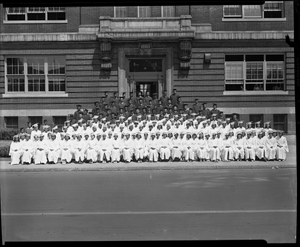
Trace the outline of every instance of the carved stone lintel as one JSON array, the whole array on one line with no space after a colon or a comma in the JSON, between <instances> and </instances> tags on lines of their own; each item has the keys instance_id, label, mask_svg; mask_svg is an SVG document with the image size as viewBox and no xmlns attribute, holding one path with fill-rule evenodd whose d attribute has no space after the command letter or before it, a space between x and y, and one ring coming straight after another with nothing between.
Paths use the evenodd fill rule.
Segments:
<instances>
[{"instance_id":1,"label":"carved stone lintel","mask_svg":"<svg viewBox=\"0 0 300 247\"><path fill-rule=\"evenodd\" d=\"M139 46L140 50L140 55L151 56L152 54L152 43L150 42L140 42Z\"/></svg>"}]
</instances>

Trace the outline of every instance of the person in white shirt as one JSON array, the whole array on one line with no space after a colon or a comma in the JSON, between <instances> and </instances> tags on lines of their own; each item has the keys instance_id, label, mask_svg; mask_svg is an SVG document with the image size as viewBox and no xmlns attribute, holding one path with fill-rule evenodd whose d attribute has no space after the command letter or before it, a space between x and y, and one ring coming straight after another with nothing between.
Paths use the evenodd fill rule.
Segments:
<instances>
[{"instance_id":1,"label":"person in white shirt","mask_svg":"<svg viewBox=\"0 0 300 247\"><path fill-rule=\"evenodd\" d=\"M51 138L52 139L47 142L48 148L48 159L49 163L56 164L57 164L58 160L60 156L60 146L56 137L56 134L54 133L52 133Z\"/></svg>"},{"instance_id":2,"label":"person in white shirt","mask_svg":"<svg viewBox=\"0 0 300 247\"><path fill-rule=\"evenodd\" d=\"M30 134L25 133L25 140L22 144L22 156L21 158L22 164L29 165L31 162L33 155L34 150Z\"/></svg>"},{"instance_id":3,"label":"person in white shirt","mask_svg":"<svg viewBox=\"0 0 300 247\"><path fill-rule=\"evenodd\" d=\"M244 159L244 153L245 155L244 146L244 139L242 139L242 135L241 132L237 132L237 138L234 140L233 144L234 142L234 156L235 160L242 161L240 160Z\"/></svg>"},{"instance_id":4,"label":"person in white shirt","mask_svg":"<svg viewBox=\"0 0 300 247\"><path fill-rule=\"evenodd\" d=\"M162 137L158 142L158 149L160 156L160 160L163 161L169 161L171 153L170 148L170 140L171 139L167 138L167 132L163 130Z\"/></svg>"},{"instance_id":5,"label":"person in white shirt","mask_svg":"<svg viewBox=\"0 0 300 247\"><path fill-rule=\"evenodd\" d=\"M150 162L157 162L158 160L158 138L157 140L156 136L154 132L152 133L151 134L151 138L148 142L149 161Z\"/></svg>"},{"instance_id":6,"label":"person in white shirt","mask_svg":"<svg viewBox=\"0 0 300 247\"><path fill-rule=\"evenodd\" d=\"M212 138L208 140L209 153L209 157L211 161L216 162L220 160L220 150L219 141L216 137L217 134L213 132L212 134Z\"/></svg>"},{"instance_id":7,"label":"person in white shirt","mask_svg":"<svg viewBox=\"0 0 300 247\"><path fill-rule=\"evenodd\" d=\"M75 158L75 162L81 164L84 162L85 158L85 153L86 149L85 141L82 141L82 135L81 133L77 135L77 140L73 142L73 147Z\"/></svg>"},{"instance_id":8,"label":"person in white shirt","mask_svg":"<svg viewBox=\"0 0 300 247\"><path fill-rule=\"evenodd\" d=\"M260 160L264 159L262 160L266 161L267 160L265 154L266 156L266 142L264 137L263 139L263 134L262 132L258 132L258 137L257 135L256 143L257 147L255 151L256 155L256 157Z\"/></svg>"},{"instance_id":9,"label":"person in white shirt","mask_svg":"<svg viewBox=\"0 0 300 247\"><path fill-rule=\"evenodd\" d=\"M265 140L266 142L266 156L267 160L272 161L274 161L276 157L277 149L277 141L273 136L273 131L271 130L269 130L267 134L268 135Z\"/></svg>"},{"instance_id":10,"label":"person in white shirt","mask_svg":"<svg viewBox=\"0 0 300 247\"><path fill-rule=\"evenodd\" d=\"M119 140L119 135L116 133L113 135L114 137L112 141L112 145L111 158L111 162L113 163L117 162L119 163L121 158L121 154L123 149L123 144L121 140L120 138Z\"/></svg>"},{"instance_id":11,"label":"person in white shirt","mask_svg":"<svg viewBox=\"0 0 300 247\"><path fill-rule=\"evenodd\" d=\"M97 160L98 153L97 152L97 148L98 142L96 138L94 133L90 133L90 141L89 139L86 151L86 157L87 161L91 164L91 163L95 163Z\"/></svg>"},{"instance_id":12,"label":"person in white shirt","mask_svg":"<svg viewBox=\"0 0 300 247\"><path fill-rule=\"evenodd\" d=\"M31 140L34 140L34 137L35 135L40 136L41 132L38 128L38 123L37 123L33 125L32 124L33 131L32 129L31 136Z\"/></svg>"},{"instance_id":13,"label":"person in white shirt","mask_svg":"<svg viewBox=\"0 0 300 247\"><path fill-rule=\"evenodd\" d=\"M21 143L18 135L14 135L16 136L13 136L13 140L10 145L9 154L10 157L11 155L11 165L19 165L20 163L20 159L22 155L22 143Z\"/></svg>"},{"instance_id":14,"label":"person in white shirt","mask_svg":"<svg viewBox=\"0 0 300 247\"><path fill-rule=\"evenodd\" d=\"M125 163L130 163L132 160L133 153L134 149L134 145L135 141L134 143L131 137L130 139L130 134L131 133L127 132L123 141L123 145L122 149L123 159ZM121 143L121 140L120 141Z\"/></svg>"},{"instance_id":15,"label":"person in white shirt","mask_svg":"<svg viewBox=\"0 0 300 247\"><path fill-rule=\"evenodd\" d=\"M47 143L44 139L44 135L41 134L39 137L41 139L36 143L35 156L35 165L43 164L44 166L47 162L47 158L46 155L48 150Z\"/></svg>"},{"instance_id":16,"label":"person in white shirt","mask_svg":"<svg viewBox=\"0 0 300 247\"><path fill-rule=\"evenodd\" d=\"M226 162L228 161L232 161L233 159L233 139L231 138L229 138L229 134L228 131L225 135L225 139L223 141L223 148L221 154L222 160Z\"/></svg>"},{"instance_id":17,"label":"person in white shirt","mask_svg":"<svg viewBox=\"0 0 300 247\"><path fill-rule=\"evenodd\" d=\"M65 139L60 142L61 154L61 160L62 164L70 163L72 159L73 149L73 144L70 139L70 135L67 133L64 138Z\"/></svg>"},{"instance_id":18,"label":"person in white shirt","mask_svg":"<svg viewBox=\"0 0 300 247\"><path fill-rule=\"evenodd\" d=\"M144 154L146 147L145 139L144 141L142 138L141 132L137 132L136 137L136 139L133 146L133 150L135 158L136 161L140 163L144 158Z\"/></svg>"},{"instance_id":19,"label":"person in white shirt","mask_svg":"<svg viewBox=\"0 0 300 247\"><path fill-rule=\"evenodd\" d=\"M198 148L196 152L196 154L200 162L206 161L208 156L208 147L207 142L204 138L204 135L202 131L199 131L198 134L199 135L198 142Z\"/></svg>"},{"instance_id":20,"label":"person in white shirt","mask_svg":"<svg viewBox=\"0 0 300 247\"><path fill-rule=\"evenodd\" d=\"M254 162L255 160L255 155L256 143L256 139L255 139L251 137L252 133L251 129L246 131L247 135L247 136L244 141L245 151L245 158L247 162L250 158L250 161Z\"/></svg>"},{"instance_id":21,"label":"person in white shirt","mask_svg":"<svg viewBox=\"0 0 300 247\"><path fill-rule=\"evenodd\" d=\"M186 135L186 139L182 144L184 149L183 153L183 157L184 161L189 162L194 160L194 153L192 145L191 133L189 132L187 132Z\"/></svg>"},{"instance_id":22,"label":"person in white shirt","mask_svg":"<svg viewBox=\"0 0 300 247\"><path fill-rule=\"evenodd\" d=\"M180 161L182 157L181 145L181 141L179 137L179 133L178 132L174 132L174 136L172 140L170 146L171 144L171 153L172 161Z\"/></svg>"},{"instance_id":23,"label":"person in white shirt","mask_svg":"<svg viewBox=\"0 0 300 247\"><path fill-rule=\"evenodd\" d=\"M287 140L285 136L283 136L283 131L279 130L281 131L278 131L277 146L277 152L276 154L277 160L281 161L285 161L286 159L286 153L290 152L289 151Z\"/></svg>"},{"instance_id":24,"label":"person in white shirt","mask_svg":"<svg viewBox=\"0 0 300 247\"><path fill-rule=\"evenodd\" d=\"M112 139L108 139L107 136L108 135L104 132L102 135L102 138L99 142L98 140L98 145L97 147L99 151L99 158L100 162L106 163L111 161L111 154L113 146L112 147Z\"/></svg>"}]
</instances>

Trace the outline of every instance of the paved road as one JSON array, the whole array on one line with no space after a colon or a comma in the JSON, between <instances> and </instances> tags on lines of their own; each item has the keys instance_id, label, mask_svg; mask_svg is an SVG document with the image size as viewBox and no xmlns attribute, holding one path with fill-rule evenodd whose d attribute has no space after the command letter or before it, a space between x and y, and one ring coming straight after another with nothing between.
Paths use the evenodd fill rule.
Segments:
<instances>
[{"instance_id":1,"label":"paved road","mask_svg":"<svg viewBox=\"0 0 300 247\"><path fill-rule=\"evenodd\" d=\"M296 226L296 169L234 170L161 171L145 171L51 172L1 173L2 212L4 236L4 241L33 241L122 240L153 240L236 239L264 239L270 242L295 242Z\"/></svg>"}]
</instances>

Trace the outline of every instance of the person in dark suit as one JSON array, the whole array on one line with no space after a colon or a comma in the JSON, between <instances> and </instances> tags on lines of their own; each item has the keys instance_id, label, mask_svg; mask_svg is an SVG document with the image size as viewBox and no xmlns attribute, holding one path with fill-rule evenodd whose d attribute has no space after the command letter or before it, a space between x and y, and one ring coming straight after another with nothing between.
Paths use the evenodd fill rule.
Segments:
<instances>
[{"instance_id":1,"label":"person in dark suit","mask_svg":"<svg viewBox=\"0 0 300 247\"><path fill-rule=\"evenodd\" d=\"M163 95L160 99L163 106L163 107L167 106L168 101L167 92L168 91L164 90Z\"/></svg>"},{"instance_id":2,"label":"person in dark suit","mask_svg":"<svg viewBox=\"0 0 300 247\"><path fill-rule=\"evenodd\" d=\"M176 105L178 100L179 95L177 94L177 90L175 89L173 89L173 93L170 95L171 103L172 105Z\"/></svg>"},{"instance_id":3,"label":"person in dark suit","mask_svg":"<svg viewBox=\"0 0 300 247\"><path fill-rule=\"evenodd\" d=\"M206 107L207 103L202 103L202 115L206 117L208 120L211 116L211 113L209 109L207 108Z\"/></svg>"}]
</instances>

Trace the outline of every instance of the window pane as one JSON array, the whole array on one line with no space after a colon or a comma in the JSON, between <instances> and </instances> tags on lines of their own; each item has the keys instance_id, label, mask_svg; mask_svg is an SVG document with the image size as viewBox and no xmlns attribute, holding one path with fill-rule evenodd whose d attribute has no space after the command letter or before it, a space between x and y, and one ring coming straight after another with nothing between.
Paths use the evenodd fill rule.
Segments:
<instances>
[{"instance_id":1,"label":"window pane","mask_svg":"<svg viewBox=\"0 0 300 247\"><path fill-rule=\"evenodd\" d=\"M24 59L22 58L7 58L7 74L24 74Z\"/></svg>"},{"instance_id":2,"label":"window pane","mask_svg":"<svg viewBox=\"0 0 300 247\"><path fill-rule=\"evenodd\" d=\"M38 92L41 91L45 91L45 81L44 77L29 77L28 80L28 91Z\"/></svg>"},{"instance_id":3,"label":"window pane","mask_svg":"<svg viewBox=\"0 0 300 247\"><path fill-rule=\"evenodd\" d=\"M28 13L27 16L27 20L45 20L45 13Z\"/></svg>"},{"instance_id":4,"label":"window pane","mask_svg":"<svg viewBox=\"0 0 300 247\"><path fill-rule=\"evenodd\" d=\"M242 6L240 5L224 5L223 8L223 13L224 17L241 17L242 15Z\"/></svg>"},{"instance_id":5,"label":"window pane","mask_svg":"<svg viewBox=\"0 0 300 247\"><path fill-rule=\"evenodd\" d=\"M5 117L5 122L6 128L18 129L18 117Z\"/></svg>"},{"instance_id":6,"label":"window pane","mask_svg":"<svg viewBox=\"0 0 300 247\"><path fill-rule=\"evenodd\" d=\"M273 117L273 128L277 130L284 130L282 131L287 132L287 114L274 114Z\"/></svg>"},{"instance_id":7,"label":"window pane","mask_svg":"<svg viewBox=\"0 0 300 247\"><path fill-rule=\"evenodd\" d=\"M10 14L7 14L7 20L10 21L18 21L25 20L25 14L12 14L14 15Z\"/></svg>"},{"instance_id":8,"label":"window pane","mask_svg":"<svg viewBox=\"0 0 300 247\"><path fill-rule=\"evenodd\" d=\"M163 6L162 17L175 17L175 6Z\"/></svg>"},{"instance_id":9,"label":"window pane","mask_svg":"<svg viewBox=\"0 0 300 247\"><path fill-rule=\"evenodd\" d=\"M225 61L243 61L244 59L244 55L225 55Z\"/></svg>"},{"instance_id":10,"label":"window pane","mask_svg":"<svg viewBox=\"0 0 300 247\"><path fill-rule=\"evenodd\" d=\"M266 55L266 61L284 61L284 55Z\"/></svg>"},{"instance_id":11,"label":"window pane","mask_svg":"<svg viewBox=\"0 0 300 247\"><path fill-rule=\"evenodd\" d=\"M245 18L261 18L262 16L262 12L261 5L243 5L244 17Z\"/></svg>"},{"instance_id":12,"label":"window pane","mask_svg":"<svg viewBox=\"0 0 300 247\"><path fill-rule=\"evenodd\" d=\"M44 74L44 59L42 58L28 58L27 60L28 74Z\"/></svg>"},{"instance_id":13,"label":"window pane","mask_svg":"<svg viewBox=\"0 0 300 247\"><path fill-rule=\"evenodd\" d=\"M118 6L120 7L115 7L115 17L128 17L128 10L127 6Z\"/></svg>"},{"instance_id":14,"label":"window pane","mask_svg":"<svg viewBox=\"0 0 300 247\"><path fill-rule=\"evenodd\" d=\"M261 123L262 125L264 121L263 114L250 114L249 117L249 121L252 122L252 126L250 127L255 128L255 122L261 121Z\"/></svg>"},{"instance_id":15,"label":"window pane","mask_svg":"<svg viewBox=\"0 0 300 247\"><path fill-rule=\"evenodd\" d=\"M64 78L51 78L50 76L49 81L49 91L65 91L65 82Z\"/></svg>"},{"instance_id":16,"label":"window pane","mask_svg":"<svg viewBox=\"0 0 300 247\"><path fill-rule=\"evenodd\" d=\"M24 92L25 88L25 85L24 78L9 77L7 80L8 86L7 90L9 91L7 92Z\"/></svg>"},{"instance_id":17,"label":"window pane","mask_svg":"<svg viewBox=\"0 0 300 247\"><path fill-rule=\"evenodd\" d=\"M48 20L66 20L66 16L65 12L49 12L51 13L47 13Z\"/></svg>"},{"instance_id":18,"label":"window pane","mask_svg":"<svg viewBox=\"0 0 300 247\"><path fill-rule=\"evenodd\" d=\"M48 57L48 74L65 74L65 58L63 57L58 57L50 56L52 57Z\"/></svg>"},{"instance_id":19,"label":"window pane","mask_svg":"<svg viewBox=\"0 0 300 247\"><path fill-rule=\"evenodd\" d=\"M139 13L139 17L151 17L151 6L140 6L138 7Z\"/></svg>"}]
</instances>

